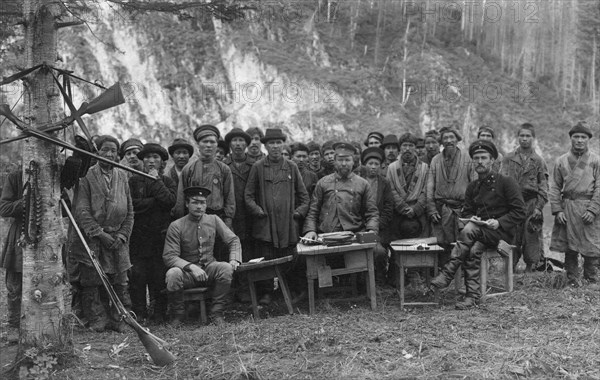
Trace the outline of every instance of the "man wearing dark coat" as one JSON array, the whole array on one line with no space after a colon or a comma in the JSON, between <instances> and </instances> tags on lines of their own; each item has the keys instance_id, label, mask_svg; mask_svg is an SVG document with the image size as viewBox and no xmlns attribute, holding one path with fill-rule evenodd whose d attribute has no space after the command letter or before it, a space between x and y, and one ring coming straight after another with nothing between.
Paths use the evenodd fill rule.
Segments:
<instances>
[{"instance_id":1,"label":"man wearing dark coat","mask_svg":"<svg viewBox=\"0 0 600 380\"><path fill-rule=\"evenodd\" d=\"M308 169L309 156L308 147L301 143L294 143L290 145L291 155L292 160L295 162L299 169L305 186L309 196L309 198L312 197L312 194L318 180L319 179L317 174Z\"/></svg>"},{"instance_id":2,"label":"man wearing dark coat","mask_svg":"<svg viewBox=\"0 0 600 380\"><path fill-rule=\"evenodd\" d=\"M168 176L173 180L176 185L178 185L182 170L189 161L192 156L194 152L193 146L184 138L176 138L173 142L168 148L169 155L173 158L173 163L172 167L168 170Z\"/></svg>"},{"instance_id":3,"label":"man wearing dark coat","mask_svg":"<svg viewBox=\"0 0 600 380\"><path fill-rule=\"evenodd\" d=\"M543 257L543 216L542 211L548 200L548 170L545 161L534 151L535 131L533 125L526 123L520 126L518 132L518 139L519 147L513 152L508 153L503 160L500 173L515 179L520 186L525 203L527 217L523 224L517 227L514 244L516 248L513 260L515 267L522 256L526 266L526 272L531 272Z\"/></svg>"},{"instance_id":4,"label":"man wearing dark coat","mask_svg":"<svg viewBox=\"0 0 600 380\"><path fill-rule=\"evenodd\" d=\"M313 141L309 141L306 145L308 149L309 161L308 169L312 171L316 174L321 170L321 146L317 143Z\"/></svg>"},{"instance_id":5,"label":"man wearing dark coat","mask_svg":"<svg viewBox=\"0 0 600 380\"><path fill-rule=\"evenodd\" d=\"M13 219L3 246L0 258L0 267L6 270L5 280L7 292L8 314L8 320L9 326L18 328L20 326L21 312L22 284L22 249L18 244L23 224L23 187L22 168L10 173L3 184L2 193L0 200L0 216Z\"/></svg>"},{"instance_id":6,"label":"man wearing dark coat","mask_svg":"<svg viewBox=\"0 0 600 380\"><path fill-rule=\"evenodd\" d=\"M388 180L380 172L381 165L384 160L384 151L377 147L369 147L362 152L361 156L363 168L362 173L362 177L368 181L372 192L376 195L376 201L379 214L379 232L380 240L374 250L374 258L376 282L379 286L385 284L386 270L388 263L388 247L391 241L389 228L392 220L392 216L394 205L394 199L392 193L392 189Z\"/></svg>"},{"instance_id":7,"label":"man wearing dark coat","mask_svg":"<svg viewBox=\"0 0 600 380\"><path fill-rule=\"evenodd\" d=\"M470 145L469 152L479 178L468 185L465 196L465 204L462 217L471 219L459 234L458 240L452 251L450 260L444 266L440 274L431 281L430 291L448 286L452 281L458 269L462 266L465 273L466 294L464 300L456 304L456 308L461 310L477 306L481 297L480 286L480 264L483 251L489 247L494 247L502 240L509 242L513 241L517 226L525 221L525 208L523 198L517 182L512 178L494 172L492 168L499 152L491 141L477 140Z\"/></svg>"},{"instance_id":8,"label":"man wearing dark coat","mask_svg":"<svg viewBox=\"0 0 600 380\"><path fill-rule=\"evenodd\" d=\"M256 243L256 250L268 260L294 254L299 238L297 223L305 217L308 209L309 197L296 164L283 158L282 151L286 137L280 129L275 128L266 130L265 137L261 140L268 152L266 157L256 162L251 169L245 191L245 199L248 210L253 218L252 235ZM262 289L267 292L261 297L261 303L266 304L270 303L270 295L271 289Z\"/></svg>"},{"instance_id":9,"label":"man wearing dark coat","mask_svg":"<svg viewBox=\"0 0 600 380\"><path fill-rule=\"evenodd\" d=\"M165 288L164 278L166 271L162 257L165 235L170 222L170 212L175 204L177 187L170 177L163 175L163 165L169 156L166 150L158 144L149 143L144 145L141 151L136 155L143 162L143 171L156 178L155 180L136 174L129 179L129 183L134 211L134 223L130 240L130 257L132 265L130 273L130 294L132 302L132 309L140 319L148 318L158 324L164 321L167 307L166 295L162 292ZM150 304L147 304L146 289L148 289Z\"/></svg>"}]
</instances>

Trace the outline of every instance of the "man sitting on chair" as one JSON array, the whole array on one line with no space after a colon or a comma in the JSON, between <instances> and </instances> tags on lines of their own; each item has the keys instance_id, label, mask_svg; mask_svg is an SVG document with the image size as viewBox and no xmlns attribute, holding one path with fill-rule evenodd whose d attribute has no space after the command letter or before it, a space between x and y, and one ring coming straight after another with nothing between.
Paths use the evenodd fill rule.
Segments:
<instances>
[{"instance_id":1,"label":"man sitting on chair","mask_svg":"<svg viewBox=\"0 0 600 380\"><path fill-rule=\"evenodd\" d=\"M241 261L241 244L239 239L218 216L206 214L207 203L206 199L210 193L208 189L194 186L184 189L185 204L189 213L185 216L171 223L167 232L163 254L163 259L168 269L166 276L166 281L169 305L171 310L171 325L180 326L184 312L183 289L198 287L211 287L212 306L210 312L210 317L214 323L219 324L223 322L223 311L227 303L227 299L231 284L233 273ZM217 235L229 249L229 263L216 261L213 254L215 239Z\"/></svg>"},{"instance_id":2,"label":"man sitting on chair","mask_svg":"<svg viewBox=\"0 0 600 380\"><path fill-rule=\"evenodd\" d=\"M473 165L479 177L468 185L465 195L465 204L462 215L471 219L460 233L459 239L452 251L450 259L443 268L440 274L431 281L430 290L447 287L451 282L456 272L462 264L465 272L466 295L464 300L456 304L457 309L468 309L477 305L481 296L480 289L480 266L482 254L487 247L496 247L500 240L510 242L514 240L515 228L524 221L526 216L523 198L519 187L515 179L493 172L492 168L498 155L497 147L490 141L477 140L469 147L469 153L473 161Z\"/></svg>"}]
</instances>

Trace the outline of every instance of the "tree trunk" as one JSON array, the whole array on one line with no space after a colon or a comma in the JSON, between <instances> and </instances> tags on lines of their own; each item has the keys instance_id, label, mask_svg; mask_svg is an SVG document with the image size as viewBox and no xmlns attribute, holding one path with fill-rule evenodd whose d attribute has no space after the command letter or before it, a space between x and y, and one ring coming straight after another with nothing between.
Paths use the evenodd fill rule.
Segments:
<instances>
[{"instance_id":1,"label":"tree trunk","mask_svg":"<svg viewBox=\"0 0 600 380\"><path fill-rule=\"evenodd\" d=\"M25 220L24 224L32 227L28 230L33 239L23 247L23 284L22 313L19 351L21 356L29 347L39 347L50 342L56 347L63 347L71 342L65 342L62 335L61 318L65 311L64 291L65 287L65 279L61 256L64 235L59 202L60 197L58 151L56 146L35 138L29 138L24 145L22 154L25 181L34 177L28 172L28 168L37 168L37 182L31 181L32 194L35 188L39 197L37 202L32 199L31 204L34 209L34 220ZM57 58L57 31L55 19L62 9L52 0L25 0L23 7L25 23L26 55L26 68L44 63L54 65ZM34 129L45 123L58 121L60 117L60 95L49 70L39 69L25 78L24 121Z\"/></svg>"}]
</instances>

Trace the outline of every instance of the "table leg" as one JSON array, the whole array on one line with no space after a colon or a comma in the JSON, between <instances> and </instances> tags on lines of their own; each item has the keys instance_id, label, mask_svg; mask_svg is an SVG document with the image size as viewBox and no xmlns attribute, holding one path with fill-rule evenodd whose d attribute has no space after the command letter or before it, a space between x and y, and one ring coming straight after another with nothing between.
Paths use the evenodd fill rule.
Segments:
<instances>
[{"instance_id":1,"label":"table leg","mask_svg":"<svg viewBox=\"0 0 600 380\"><path fill-rule=\"evenodd\" d=\"M251 275L249 273L248 278L248 279L252 304L253 314L255 319L260 319L260 316L258 308L258 302L256 288L255 283Z\"/></svg>"},{"instance_id":2,"label":"table leg","mask_svg":"<svg viewBox=\"0 0 600 380\"><path fill-rule=\"evenodd\" d=\"M314 315L315 311L315 300L314 283L314 279L309 278L307 281L308 290L309 306L309 313L310 315Z\"/></svg>"},{"instance_id":3,"label":"table leg","mask_svg":"<svg viewBox=\"0 0 600 380\"><path fill-rule=\"evenodd\" d=\"M396 258L399 259L398 269L399 268L398 278L400 290L400 307L402 311L404 307L405 293L405 270L401 256Z\"/></svg>"},{"instance_id":4,"label":"table leg","mask_svg":"<svg viewBox=\"0 0 600 380\"><path fill-rule=\"evenodd\" d=\"M279 283L281 287L285 302L287 306L289 314L293 314L293 310L290 293L286 278L285 277L280 268L278 264L275 267L275 271L279 280Z\"/></svg>"},{"instance_id":5,"label":"table leg","mask_svg":"<svg viewBox=\"0 0 600 380\"><path fill-rule=\"evenodd\" d=\"M369 249L367 252L367 257L368 279L368 292L371 302L371 306L372 310L376 310L377 306L376 301L376 292L375 279L374 262L374 258L373 249Z\"/></svg>"},{"instance_id":6,"label":"table leg","mask_svg":"<svg viewBox=\"0 0 600 380\"><path fill-rule=\"evenodd\" d=\"M438 273L438 257L437 253L434 257L434 278L437 277ZM440 301L440 293L438 288L436 287L434 287L434 299L439 305ZM429 282L428 286L430 284Z\"/></svg>"}]
</instances>

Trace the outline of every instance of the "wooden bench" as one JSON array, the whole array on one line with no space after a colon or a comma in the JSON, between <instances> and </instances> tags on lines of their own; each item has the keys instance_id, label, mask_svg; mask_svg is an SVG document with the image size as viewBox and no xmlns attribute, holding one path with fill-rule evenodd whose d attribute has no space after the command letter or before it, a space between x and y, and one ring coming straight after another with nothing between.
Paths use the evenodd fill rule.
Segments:
<instances>
[{"instance_id":1,"label":"wooden bench","mask_svg":"<svg viewBox=\"0 0 600 380\"><path fill-rule=\"evenodd\" d=\"M497 247L487 249L482 253L480 269L481 298L503 295L514 291L513 255L513 251L515 247L501 240ZM488 289L487 285L489 269L489 259L502 258L504 265L504 291L492 294L488 294ZM458 292L463 281L463 274L460 268L455 275L455 287L457 292ZM500 255L499 250L504 253Z\"/></svg>"},{"instance_id":2,"label":"wooden bench","mask_svg":"<svg viewBox=\"0 0 600 380\"><path fill-rule=\"evenodd\" d=\"M235 272L245 274L246 274L250 287L250 293L252 302L253 314L256 319L260 319L260 314L258 308L258 298L255 283L258 281L274 279L276 277L281 288L289 314L293 314L293 310L289 288L282 267L293 260L293 256L291 255L280 258L253 263L242 263Z\"/></svg>"},{"instance_id":3,"label":"wooden bench","mask_svg":"<svg viewBox=\"0 0 600 380\"><path fill-rule=\"evenodd\" d=\"M209 288L205 287L198 287L194 288L190 288L183 291L184 298L184 302L200 302L200 313L201 323L205 325L208 323L207 313L206 306L206 299L209 298L208 293ZM185 313L185 320L189 319L189 314L186 306Z\"/></svg>"}]
</instances>

